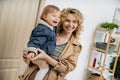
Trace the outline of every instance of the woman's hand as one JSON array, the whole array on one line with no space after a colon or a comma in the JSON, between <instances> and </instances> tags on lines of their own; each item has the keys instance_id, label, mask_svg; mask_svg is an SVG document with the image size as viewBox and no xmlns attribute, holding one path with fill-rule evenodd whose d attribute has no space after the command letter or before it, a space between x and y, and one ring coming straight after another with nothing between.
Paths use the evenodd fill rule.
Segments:
<instances>
[{"instance_id":1,"label":"woman's hand","mask_svg":"<svg viewBox=\"0 0 120 80\"><path fill-rule=\"evenodd\" d=\"M36 57L32 58L32 62L40 67L47 68L48 66L47 60L46 62L45 60L45 56L46 54L43 50L37 49L38 50L40 54L39 53Z\"/></svg>"},{"instance_id":2,"label":"woman's hand","mask_svg":"<svg viewBox=\"0 0 120 80\"><path fill-rule=\"evenodd\" d=\"M45 59L45 58L47 54L42 50L38 48L37 49L39 53L36 57L32 58L32 61L40 59Z\"/></svg>"},{"instance_id":3,"label":"woman's hand","mask_svg":"<svg viewBox=\"0 0 120 80\"><path fill-rule=\"evenodd\" d=\"M44 60L50 65L54 66L59 62L57 61L45 53L43 50L37 49L37 50L41 53L37 55L37 56L32 59L33 63L36 64L40 64L40 61L38 60Z\"/></svg>"}]
</instances>

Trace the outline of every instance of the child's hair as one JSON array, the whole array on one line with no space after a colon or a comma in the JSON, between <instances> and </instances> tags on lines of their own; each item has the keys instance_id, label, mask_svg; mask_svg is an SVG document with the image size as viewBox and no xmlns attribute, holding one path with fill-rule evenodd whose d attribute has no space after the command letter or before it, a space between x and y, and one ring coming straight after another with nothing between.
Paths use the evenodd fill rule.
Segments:
<instances>
[{"instance_id":1,"label":"child's hair","mask_svg":"<svg viewBox=\"0 0 120 80\"><path fill-rule=\"evenodd\" d=\"M47 5L43 10L42 15L41 13L40 19L44 20L44 17L49 13L54 13L52 12L60 11L60 10L57 6L53 5Z\"/></svg>"}]
</instances>

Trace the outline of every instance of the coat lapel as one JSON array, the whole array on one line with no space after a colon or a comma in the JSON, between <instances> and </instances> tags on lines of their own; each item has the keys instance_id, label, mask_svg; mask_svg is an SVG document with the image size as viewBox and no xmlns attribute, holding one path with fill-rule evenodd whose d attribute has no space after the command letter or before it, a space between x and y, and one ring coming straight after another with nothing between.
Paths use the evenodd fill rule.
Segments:
<instances>
[{"instance_id":1,"label":"coat lapel","mask_svg":"<svg viewBox=\"0 0 120 80\"><path fill-rule=\"evenodd\" d=\"M59 59L61 59L69 55L70 55L71 51L73 51L73 45L80 45L80 44L77 39L73 38L75 37L73 35L68 42L65 48L61 54L58 58Z\"/></svg>"}]
</instances>

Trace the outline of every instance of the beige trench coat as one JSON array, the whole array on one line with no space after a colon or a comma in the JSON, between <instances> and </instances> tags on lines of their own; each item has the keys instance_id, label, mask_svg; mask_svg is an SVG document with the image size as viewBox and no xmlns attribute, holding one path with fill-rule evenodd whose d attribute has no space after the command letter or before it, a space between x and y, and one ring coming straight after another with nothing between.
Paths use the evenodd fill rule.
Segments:
<instances>
[{"instance_id":1,"label":"beige trench coat","mask_svg":"<svg viewBox=\"0 0 120 80\"><path fill-rule=\"evenodd\" d=\"M82 48L82 47L78 40L76 39L72 36L70 40L61 54L58 58L59 62L57 65L52 68L51 69L47 74L44 79L45 80L64 80L64 78L66 75L66 74L75 69L75 68L77 64L78 57ZM26 68L26 70L22 76L21 75L19 80L35 80L33 79L35 74L35 72L39 69L35 66L32 67L34 68L29 68L29 66L27 70Z\"/></svg>"}]
</instances>

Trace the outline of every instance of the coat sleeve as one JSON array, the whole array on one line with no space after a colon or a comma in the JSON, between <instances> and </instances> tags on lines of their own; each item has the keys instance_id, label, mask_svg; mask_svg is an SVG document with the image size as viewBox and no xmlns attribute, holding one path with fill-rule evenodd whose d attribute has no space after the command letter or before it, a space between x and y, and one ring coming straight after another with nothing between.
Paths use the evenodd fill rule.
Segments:
<instances>
[{"instance_id":1,"label":"coat sleeve","mask_svg":"<svg viewBox=\"0 0 120 80\"><path fill-rule=\"evenodd\" d=\"M74 50L71 55L66 58L67 59L62 60L57 64L56 65L53 69L54 70L60 73L62 74L60 75L64 75L73 70L74 70L77 64L78 57L80 53L82 48L80 44L78 47L77 45L77 49Z\"/></svg>"}]
</instances>

